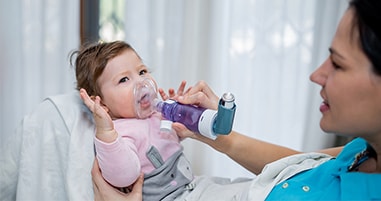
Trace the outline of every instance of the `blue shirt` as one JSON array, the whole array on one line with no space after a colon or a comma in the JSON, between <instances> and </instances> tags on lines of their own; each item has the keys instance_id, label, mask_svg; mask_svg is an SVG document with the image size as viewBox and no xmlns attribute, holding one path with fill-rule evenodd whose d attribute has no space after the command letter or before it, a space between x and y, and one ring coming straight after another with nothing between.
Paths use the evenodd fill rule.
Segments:
<instances>
[{"instance_id":1,"label":"blue shirt","mask_svg":"<svg viewBox=\"0 0 381 201\"><path fill-rule=\"evenodd\" d=\"M315 168L305 171L294 176L281 183L277 184L265 200L381 200L381 193L379 185L381 181L381 174L377 173L349 172L348 169L354 162L356 158L356 155L367 149L368 145L364 139L356 138L345 146L341 153L334 159L328 161Z\"/></svg>"}]
</instances>

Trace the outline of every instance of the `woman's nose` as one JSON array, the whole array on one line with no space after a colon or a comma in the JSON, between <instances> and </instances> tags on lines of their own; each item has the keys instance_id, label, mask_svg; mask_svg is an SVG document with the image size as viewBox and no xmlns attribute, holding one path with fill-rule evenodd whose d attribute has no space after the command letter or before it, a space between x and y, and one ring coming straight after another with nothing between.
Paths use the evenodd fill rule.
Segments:
<instances>
[{"instance_id":1,"label":"woman's nose","mask_svg":"<svg viewBox=\"0 0 381 201\"><path fill-rule=\"evenodd\" d=\"M327 77L327 73L325 71L326 68L329 63L329 59L325 59L327 60L317 68L310 76L310 80L315 83L322 86L325 84Z\"/></svg>"}]
</instances>

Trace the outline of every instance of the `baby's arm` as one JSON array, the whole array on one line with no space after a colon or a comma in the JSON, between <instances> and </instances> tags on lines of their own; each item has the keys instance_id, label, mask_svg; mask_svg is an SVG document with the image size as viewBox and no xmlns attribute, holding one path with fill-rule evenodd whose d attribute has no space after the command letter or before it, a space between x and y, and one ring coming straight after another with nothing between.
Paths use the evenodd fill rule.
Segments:
<instances>
[{"instance_id":1,"label":"baby's arm","mask_svg":"<svg viewBox=\"0 0 381 201\"><path fill-rule=\"evenodd\" d=\"M94 100L88 96L86 90L82 89L80 91L80 96L83 101L88 108L90 109L93 114L94 119L96 126L96 137L100 140L106 143L109 143L115 141L118 135L114 128L114 126L112 120L110 116L107 112L105 108L103 108L100 104L100 97L98 96L92 98L96 99Z\"/></svg>"},{"instance_id":2,"label":"baby's arm","mask_svg":"<svg viewBox=\"0 0 381 201\"><path fill-rule=\"evenodd\" d=\"M118 134L114 128L114 125L110 116L107 112L106 108L102 107L100 103L100 97L98 96L91 98L84 89L80 89L80 97L93 114L94 119L96 126L96 137L94 141L99 162L103 177L114 186L121 187L125 187L131 185L138 177L140 173L140 162L138 158L135 146L129 141L118 138Z\"/></svg>"},{"instance_id":3,"label":"baby's arm","mask_svg":"<svg viewBox=\"0 0 381 201\"><path fill-rule=\"evenodd\" d=\"M106 181L107 181L114 186L119 187L125 187L129 186L134 183L139 176L141 171L141 167L140 161L138 157L136 147L133 142L125 138L119 137L112 143L105 143L96 138L94 141L97 153L97 157L102 174Z\"/></svg>"}]
</instances>

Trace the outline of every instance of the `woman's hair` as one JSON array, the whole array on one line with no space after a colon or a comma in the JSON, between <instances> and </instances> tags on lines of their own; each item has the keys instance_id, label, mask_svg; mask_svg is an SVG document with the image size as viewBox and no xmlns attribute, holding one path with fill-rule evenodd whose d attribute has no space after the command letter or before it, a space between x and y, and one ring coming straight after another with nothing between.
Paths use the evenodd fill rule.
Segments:
<instances>
[{"instance_id":1,"label":"woman's hair","mask_svg":"<svg viewBox=\"0 0 381 201\"><path fill-rule=\"evenodd\" d=\"M380 27L381 19L381 0L350 0L349 5L354 11L353 30L358 29L359 33L359 41L362 48L364 52L372 63L374 72L378 75L381 75L381 25Z\"/></svg>"},{"instance_id":2,"label":"woman's hair","mask_svg":"<svg viewBox=\"0 0 381 201\"><path fill-rule=\"evenodd\" d=\"M71 62L73 58L76 54L75 64L75 68L77 84L77 90L84 88L90 96L102 96L100 89L97 83L98 79L104 70L109 60L114 58L118 56L128 49L133 50L137 54L135 50L128 43L121 41L116 41L112 42L99 42L91 44L86 44L82 46L79 50L72 52L70 56Z\"/></svg>"}]
</instances>

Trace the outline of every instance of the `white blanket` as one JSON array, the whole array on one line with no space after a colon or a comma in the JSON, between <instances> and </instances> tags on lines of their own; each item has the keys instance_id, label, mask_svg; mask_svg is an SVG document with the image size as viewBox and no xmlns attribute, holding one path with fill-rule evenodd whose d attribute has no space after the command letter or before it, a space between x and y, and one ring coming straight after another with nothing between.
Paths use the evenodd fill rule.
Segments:
<instances>
[{"instance_id":1,"label":"white blanket","mask_svg":"<svg viewBox=\"0 0 381 201\"><path fill-rule=\"evenodd\" d=\"M331 156L320 153L303 153L295 155L283 158L267 165L265 167L262 171L253 181L250 188L248 195L248 200L265 200L265 199L274 187L277 184L284 181L289 178L303 171L316 167L325 162L333 158Z\"/></svg>"},{"instance_id":2,"label":"white blanket","mask_svg":"<svg viewBox=\"0 0 381 201\"><path fill-rule=\"evenodd\" d=\"M91 178L91 169L94 158L93 137L95 128L92 119L92 115L80 99L77 90L70 93L56 96L45 99L31 114L25 116L16 133L10 133L0 149L0 200L36 200L40 201L47 200L51 201L60 200L93 200L93 192Z\"/></svg>"},{"instance_id":3,"label":"white blanket","mask_svg":"<svg viewBox=\"0 0 381 201\"><path fill-rule=\"evenodd\" d=\"M189 185L192 189L191 191L187 192L175 201L197 201L201 200L226 201L246 201L251 200L256 201L265 200L268 195L274 187L274 186L296 174L303 171L317 166L331 159L332 157L328 155L319 153L305 153L303 154L293 155L276 161L267 165L263 170L262 173L252 179L239 179L235 181L229 180L231 179L211 177L198 177Z\"/></svg>"}]
</instances>

